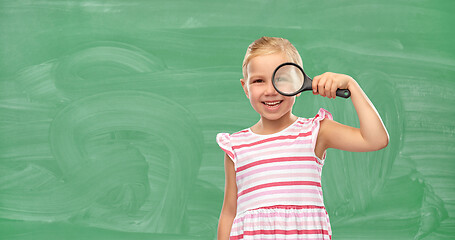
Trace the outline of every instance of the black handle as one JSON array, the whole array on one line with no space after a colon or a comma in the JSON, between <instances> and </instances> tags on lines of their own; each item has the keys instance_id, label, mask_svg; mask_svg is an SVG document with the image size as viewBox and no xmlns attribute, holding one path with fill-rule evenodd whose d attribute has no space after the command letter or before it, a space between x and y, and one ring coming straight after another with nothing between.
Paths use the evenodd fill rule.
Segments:
<instances>
[{"instance_id":1,"label":"black handle","mask_svg":"<svg viewBox=\"0 0 455 240\"><path fill-rule=\"evenodd\" d=\"M344 98L349 98L351 95L350 91L347 89L337 89L336 94L336 96Z\"/></svg>"}]
</instances>

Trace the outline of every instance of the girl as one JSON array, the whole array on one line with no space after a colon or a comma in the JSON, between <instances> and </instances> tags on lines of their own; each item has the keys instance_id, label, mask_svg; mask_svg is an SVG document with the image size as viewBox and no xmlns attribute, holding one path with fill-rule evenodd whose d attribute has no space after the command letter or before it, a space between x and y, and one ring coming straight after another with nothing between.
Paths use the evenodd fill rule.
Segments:
<instances>
[{"instance_id":1,"label":"girl","mask_svg":"<svg viewBox=\"0 0 455 240\"><path fill-rule=\"evenodd\" d=\"M218 227L218 240L230 239L331 239L332 233L328 215L324 205L321 184L321 173L325 158L326 149L331 148L359 152L379 150L387 146L389 137L380 117L373 105L354 79L347 75L328 72L313 78L313 94L335 99L337 89L350 89L351 99L359 118L360 128L355 128L341 124L332 120L332 115L326 110L321 108L315 117L308 119L295 116L292 112L295 96L289 97L281 95L274 89L271 80L272 73L276 67L285 62L293 62L302 66L302 59L295 48L287 39L263 37L250 44L243 62L243 77L241 83L245 93L254 109L260 116L259 121L251 127L232 134L218 133L216 141L225 153L225 194Z\"/></svg>"}]
</instances>

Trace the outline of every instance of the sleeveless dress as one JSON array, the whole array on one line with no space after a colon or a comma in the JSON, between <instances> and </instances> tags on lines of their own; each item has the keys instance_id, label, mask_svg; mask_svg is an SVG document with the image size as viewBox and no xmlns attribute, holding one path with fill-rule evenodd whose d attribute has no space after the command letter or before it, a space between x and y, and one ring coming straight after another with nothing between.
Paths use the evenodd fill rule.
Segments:
<instances>
[{"instance_id":1,"label":"sleeveless dress","mask_svg":"<svg viewBox=\"0 0 455 240\"><path fill-rule=\"evenodd\" d=\"M299 118L292 124L280 132L268 135L261 135L253 133L249 128L232 134L224 133L219 133L216 138L218 144L235 164L237 191L237 212L231 228L230 240L245 239L301 239L322 240L331 239L332 233L328 214L324 205L321 184L321 173L325 158L320 159L314 154L314 150L321 120L325 118L332 119L332 115L326 110L321 108L315 117L309 119Z\"/></svg>"}]
</instances>

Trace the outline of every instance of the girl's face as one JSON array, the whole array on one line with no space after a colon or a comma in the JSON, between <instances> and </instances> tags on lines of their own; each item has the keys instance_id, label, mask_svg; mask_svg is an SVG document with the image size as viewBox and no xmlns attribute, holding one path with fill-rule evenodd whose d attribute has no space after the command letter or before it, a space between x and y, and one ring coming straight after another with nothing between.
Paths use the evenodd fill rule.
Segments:
<instances>
[{"instance_id":1,"label":"girl's face","mask_svg":"<svg viewBox=\"0 0 455 240\"><path fill-rule=\"evenodd\" d=\"M270 120L278 120L284 117L290 117L291 115L292 107L295 102L295 96L291 97L283 96L276 91L272 84L272 75L274 70L281 64L289 61L285 54L280 53L258 56L251 59L247 66L248 80L241 79L242 86L244 89L246 95L249 99L252 106L261 116L263 118Z\"/></svg>"}]
</instances>

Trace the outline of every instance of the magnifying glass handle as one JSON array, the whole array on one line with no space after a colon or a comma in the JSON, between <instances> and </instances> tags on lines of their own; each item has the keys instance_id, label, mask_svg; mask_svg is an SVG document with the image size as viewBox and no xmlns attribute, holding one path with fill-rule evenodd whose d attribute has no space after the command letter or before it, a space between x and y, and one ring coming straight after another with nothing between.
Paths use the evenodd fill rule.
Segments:
<instances>
[{"instance_id":1,"label":"magnifying glass handle","mask_svg":"<svg viewBox=\"0 0 455 240\"><path fill-rule=\"evenodd\" d=\"M347 89L337 89L336 94L336 96L344 98L349 98L351 95L350 91Z\"/></svg>"}]
</instances>

